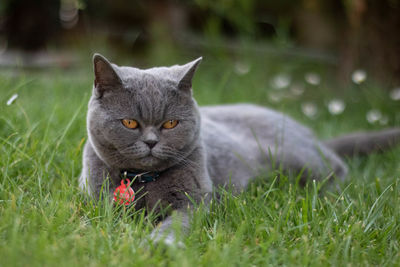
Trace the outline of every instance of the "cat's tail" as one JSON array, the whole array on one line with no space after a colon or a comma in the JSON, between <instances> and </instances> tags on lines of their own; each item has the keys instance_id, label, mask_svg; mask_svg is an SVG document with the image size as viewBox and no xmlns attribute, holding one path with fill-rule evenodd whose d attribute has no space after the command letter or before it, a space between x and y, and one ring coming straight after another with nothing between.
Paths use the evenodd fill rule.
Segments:
<instances>
[{"instance_id":1,"label":"cat's tail","mask_svg":"<svg viewBox=\"0 0 400 267\"><path fill-rule=\"evenodd\" d=\"M395 146L400 143L400 128L391 128L383 130L374 132L357 132L332 139L328 140L324 142L327 146L331 148L337 153L342 156L365 155L374 152L378 152L383 151Z\"/></svg>"}]
</instances>

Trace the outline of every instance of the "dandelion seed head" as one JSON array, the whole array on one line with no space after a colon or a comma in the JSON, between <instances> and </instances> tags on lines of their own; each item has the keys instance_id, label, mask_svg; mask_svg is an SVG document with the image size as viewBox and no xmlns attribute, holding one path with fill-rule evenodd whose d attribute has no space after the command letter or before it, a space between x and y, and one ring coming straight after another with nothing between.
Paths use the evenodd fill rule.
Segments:
<instances>
[{"instance_id":1,"label":"dandelion seed head","mask_svg":"<svg viewBox=\"0 0 400 267\"><path fill-rule=\"evenodd\" d=\"M282 94L275 92L270 92L268 95L270 101L276 103L280 102L282 100L283 96Z\"/></svg>"},{"instance_id":2,"label":"dandelion seed head","mask_svg":"<svg viewBox=\"0 0 400 267\"><path fill-rule=\"evenodd\" d=\"M293 95L298 96L302 95L304 92L304 86L299 84L295 84L290 87L290 91Z\"/></svg>"},{"instance_id":3,"label":"dandelion seed head","mask_svg":"<svg viewBox=\"0 0 400 267\"><path fill-rule=\"evenodd\" d=\"M367 76L367 75L366 71L359 69L360 70L355 70L352 75L352 81L357 84L361 84L362 83L366 80Z\"/></svg>"},{"instance_id":4,"label":"dandelion seed head","mask_svg":"<svg viewBox=\"0 0 400 267\"><path fill-rule=\"evenodd\" d=\"M321 80L320 76L316 73L311 72L304 75L306 76L304 77L306 82L312 85L319 85Z\"/></svg>"},{"instance_id":5,"label":"dandelion seed head","mask_svg":"<svg viewBox=\"0 0 400 267\"><path fill-rule=\"evenodd\" d=\"M379 110L375 109L371 109L373 110L368 111L366 115L366 117L367 121L371 124L373 124L377 122L382 118L382 114Z\"/></svg>"},{"instance_id":6,"label":"dandelion seed head","mask_svg":"<svg viewBox=\"0 0 400 267\"><path fill-rule=\"evenodd\" d=\"M390 97L391 99L396 101L400 100L400 87L396 87L398 88L394 88L390 93Z\"/></svg>"},{"instance_id":7,"label":"dandelion seed head","mask_svg":"<svg viewBox=\"0 0 400 267\"><path fill-rule=\"evenodd\" d=\"M309 102L306 102L301 105L302 112L308 117L313 119L314 118L316 117L318 110L317 106L313 103Z\"/></svg>"},{"instance_id":8,"label":"dandelion seed head","mask_svg":"<svg viewBox=\"0 0 400 267\"><path fill-rule=\"evenodd\" d=\"M344 110L346 105L345 104L343 100L337 99L332 99L328 104L328 108L329 112L333 115L338 115L342 113L343 113Z\"/></svg>"},{"instance_id":9,"label":"dandelion seed head","mask_svg":"<svg viewBox=\"0 0 400 267\"><path fill-rule=\"evenodd\" d=\"M281 89L285 88L289 86L291 81L291 77L289 75L285 74L280 74L276 76L275 76L272 81L271 83L272 85L275 89Z\"/></svg>"}]
</instances>

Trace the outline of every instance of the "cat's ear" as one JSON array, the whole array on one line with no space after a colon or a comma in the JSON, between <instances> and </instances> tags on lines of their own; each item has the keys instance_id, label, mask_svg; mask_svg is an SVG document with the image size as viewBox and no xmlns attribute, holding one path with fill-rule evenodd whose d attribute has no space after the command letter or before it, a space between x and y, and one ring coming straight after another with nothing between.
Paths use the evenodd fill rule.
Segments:
<instances>
[{"instance_id":1,"label":"cat's ear","mask_svg":"<svg viewBox=\"0 0 400 267\"><path fill-rule=\"evenodd\" d=\"M181 90L190 90L192 86L192 80L197 67L202 60L202 57L197 58L197 59L182 66L181 67L180 79L179 81L178 88Z\"/></svg>"},{"instance_id":2,"label":"cat's ear","mask_svg":"<svg viewBox=\"0 0 400 267\"><path fill-rule=\"evenodd\" d=\"M111 63L104 57L101 55L96 53L93 57L94 71L95 76L94 85L94 93L97 97L101 97L106 90L110 90L114 87L122 85L121 77L119 77Z\"/></svg>"}]
</instances>

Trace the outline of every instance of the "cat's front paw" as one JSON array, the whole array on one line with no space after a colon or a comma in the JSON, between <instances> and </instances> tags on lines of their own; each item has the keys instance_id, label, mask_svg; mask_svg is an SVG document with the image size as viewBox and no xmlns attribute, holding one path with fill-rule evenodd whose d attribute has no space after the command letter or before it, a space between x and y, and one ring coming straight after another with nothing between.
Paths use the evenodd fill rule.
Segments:
<instances>
[{"instance_id":1,"label":"cat's front paw","mask_svg":"<svg viewBox=\"0 0 400 267\"><path fill-rule=\"evenodd\" d=\"M160 229L155 229L150 235L150 239L153 244L158 245L164 244L168 247L185 248L185 246L183 242L177 239L176 235L172 232L167 233L167 232Z\"/></svg>"}]
</instances>

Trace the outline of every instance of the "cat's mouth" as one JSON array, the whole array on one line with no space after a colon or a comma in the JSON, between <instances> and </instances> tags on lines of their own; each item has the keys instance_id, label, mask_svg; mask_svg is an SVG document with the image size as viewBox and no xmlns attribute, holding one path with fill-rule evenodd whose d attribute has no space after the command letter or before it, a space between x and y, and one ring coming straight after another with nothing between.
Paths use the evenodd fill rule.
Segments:
<instances>
[{"instance_id":1,"label":"cat's mouth","mask_svg":"<svg viewBox=\"0 0 400 267\"><path fill-rule=\"evenodd\" d=\"M127 160L131 162L135 166L130 166L133 168L147 170L153 170L154 168L158 169L159 167L163 165L166 160L164 153L162 153L157 149L148 149L140 151L141 153L134 155L130 155L124 151L128 150L125 148L123 152L127 158Z\"/></svg>"},{"instance_id":2,"label":"cat's mouth","mask_svg":"<svg viewBox=\"0 0 400 267\"><path fill-rule=\"evenodd\" d=\"M160 159L150 153L148 155L143 157L139 159L140 164L144 166L150 167L160 163Z\"/></svg>"},{"instance_id":3,"label":"cat's mouth","mask_svg":"<svg viewBox=\"0 0 400 267\"><path fill-rule=\"evenodd\" d=\"M159 159L159 158L151 153L149 153L149 154L141 158L144 159Z\"/></svg>"},{"instance_id":4,"label":"cat's mouth","mask_svg":"<svg viewBox=\"0 0 400 267\"><path fill-rule=\"evenodd\" d=\"M143 157L141 158L154 158L159 159L157 156L156 152L155 154L154 152L151 148L146 155Z\"/></svg>"}]
</instances>

